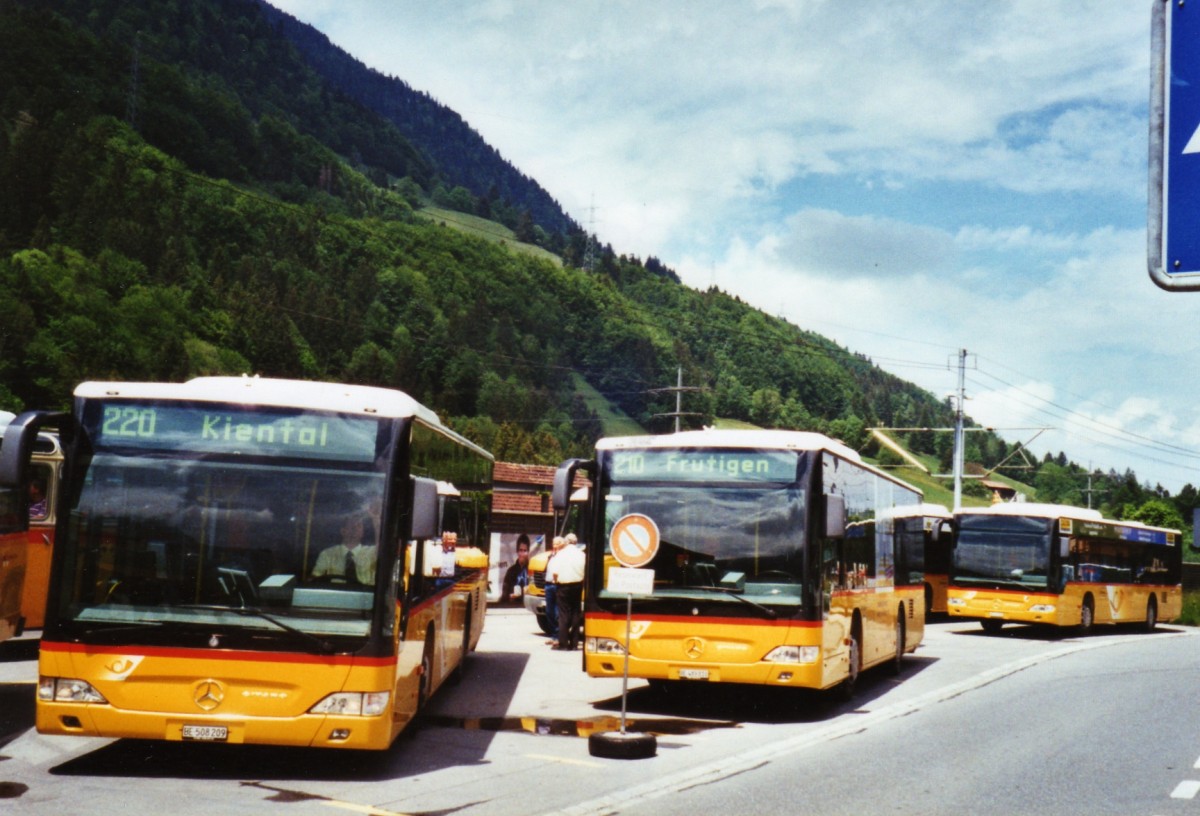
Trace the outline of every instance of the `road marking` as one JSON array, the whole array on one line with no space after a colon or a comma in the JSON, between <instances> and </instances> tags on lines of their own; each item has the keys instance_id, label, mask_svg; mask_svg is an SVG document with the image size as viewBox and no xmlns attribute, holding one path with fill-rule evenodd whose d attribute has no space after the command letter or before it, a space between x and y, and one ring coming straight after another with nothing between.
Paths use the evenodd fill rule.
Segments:
<instances>
[{"instance_id":1,"label":"road marking","mask_svg":"<svg viewBox=\"0 0 1200 816\"><path fill-rule=\"evenodd\" d=\"M539 754L525 754L526 758L531 758L544 760L562 764L574 765L586 767L606 767L605 764L567 758L559 756Z\"/></svg>"},{"instance_id":2,"label":"road marking","mask_svg":"<svg viewBox=\"0 0 1200 816\"><path fill-rule=\"evenodd\" d=\"M1200 758L1198 758L1193 767L1196 768L1200 769Z\"/></svg>"},{"instance_id":3,"label":"road marking","mask_svg":"<svg viewBox=\"0 0 1200 816\"><path fill-rule=\"evenodd\" d=\"M322 799L321 803L328 806L370 815L371 816L408 816L408 815L375 807L357 804L330 799Z\"/></svg>"},{"instance_id":4,"label":"road marking","mask_svg":"<svg viewBox=\"0 0 1200 816\"><path fill-rule=\"evenodd\" d=\"M1178 799L1193 799L1200 790L1200 781L1190 780L1186 780L1179 783L1171 794L1171 798Z\"/></svg>"}]
</instances>

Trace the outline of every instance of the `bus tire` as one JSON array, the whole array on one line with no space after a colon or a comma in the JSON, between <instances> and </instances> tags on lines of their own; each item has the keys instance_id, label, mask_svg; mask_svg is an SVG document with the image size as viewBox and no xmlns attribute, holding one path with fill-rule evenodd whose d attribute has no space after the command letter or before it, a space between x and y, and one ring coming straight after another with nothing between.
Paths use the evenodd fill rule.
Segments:
<instances>
[{"instance_id":1,"label":"bus tire","mask_svg":"<svg viewBox=\"0 0 1200 816\"><path fill-rule=\"evenodd\" d=\"M555 636L557 633L557 625L551 623L547 614L543 611L536 614L538 624L543 633L549 636Z\"/></svg>"},{"instance_id":2,"label":"bus tire","mask_svg":"<svg viewBox=\"0 0 1200 816\"><path fill-rule=\"evenodd\" d=\"M472 603L468 601L466 609L466 616L463 629L462 649L459 661L447 679L451 684L456 685L461 682L465 674L465 668L470 650L470 643L472 632Z\"/></svg>"},{"instance_id":3,"label":"bus tire","mask_svg":"<svg viewBox=\"0 0 1200 816\"><path fill-rule=\"evenodd\" d=\"M862 658L861 633L861 620L856 616L852 625L849 645L848 664L848 673L846 677L837 687L839 696L843 701L849 701L855 696L858 679L861 672Z\"/></svg>"},{"instance_id":4,"label":"bus tire","mask_svg":"<svg viewBox=\"0 0 1200 816\"><path fill-rule=\"evenodd\" d=\"M889 665L893 675L898 676L902 673L906 642L906 628L904 614L904 607L900 605L897 615L895 629L896 644L894 657Z\"/></svg>"},{"instance_id":5,"label":"bus tire","mask_svg":"<svg viewBox=\"0 0 1200 816\"><path fill-rule=\"evenodd\" d=\"M427 631L422 658L418 693L417 710L418 714L424 710L432 696L434 657L434 631L431 625Z\"/></svg>"},{"instance_id":6,"label":"bus tire","mask_svg":"<svg viewBox=\"0 0 1200 816\"><path fill-rule=\"evenodd\" d=\"M996 619L985 619L980 621L982 627L985 632L989 634L996 634L1000 632L1003 627L1003 621Z\"/></svg>"},{"instance_id":7,"label":"bus tire","mask_svg":"<svg viewBox=\"0 0 1200 816\"><path fill-rule=\"evenodd\" d=\"M1080 614L1080 622L1077 628L1077 632L1079 636L1085 636L1091 633L1094 622L1094 602L1092 596L1089 594L1085 596L1082 604Z\"/></svg>"},{"instance_id":8,"label":"bus tire","mask_svg":"<svg viewBox=\"0 0 1200 816\"><path fill-rule=\"evenodd\" d=\"M1152 592L1147 602L1144 629L1147 633L1152 633L1156 630L1157 624L1157 602L1155 597Z\"/></svg>"}]
</instances>

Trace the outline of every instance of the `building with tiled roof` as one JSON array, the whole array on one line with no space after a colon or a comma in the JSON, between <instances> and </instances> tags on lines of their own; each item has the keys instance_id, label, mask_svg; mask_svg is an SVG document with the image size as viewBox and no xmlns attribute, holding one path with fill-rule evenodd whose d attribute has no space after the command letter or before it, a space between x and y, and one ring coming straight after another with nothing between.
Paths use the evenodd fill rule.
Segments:
<instances>
[{"instance_id":1,"label":"building with tiled roof","mask_svg":"<svg viewBox=\"0 0 1200 816\"><path fill-rule=\"evenodd\" d=\"M549 466L496 462L493 472L492 530L498 533L526 533L531 536L540 535L553 536L553 514L550 497L556 467Z\"/></svg>"}]
</instances>

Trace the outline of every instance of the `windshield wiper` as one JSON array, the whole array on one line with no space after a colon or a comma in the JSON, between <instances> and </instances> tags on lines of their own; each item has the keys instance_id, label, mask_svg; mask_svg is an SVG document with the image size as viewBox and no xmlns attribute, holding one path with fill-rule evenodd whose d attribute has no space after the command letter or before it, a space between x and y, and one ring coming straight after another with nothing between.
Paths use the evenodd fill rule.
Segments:
<instances>
[{"instance_id":1,"label":"windshield wiper","mask_svg":"<svg viewBox=\"0 0 1200 816\"><path fill-rule=\"evenodd\" d=\"M743 595L744 590L731 587L723 587L698 585L688 585L686 589L693 589L702 590L708 592L715 592L723 594L762 612L766 618L773 620L777 619L778 613L773 609L750 599Z\"/></svg>"},{"instance_id":2,"label":"windshield wiper","mask_svg":"<svg viewBox=\"0 0 1200 816\"><path fill-rule=\"evenodd\" d=\"M318 636L286 623L256 607L234 607L217 605L195 604L185 604L175 607L192 610L230 612L243 617L255 617L266 621L291 634L297 635L315 645L321 654L332 654L335 650L333 644Z\"/></svg>"},{"instance_id":3,"label":"windshield wiper","mask_svg":"<svg viewBox=\"0 0 1200 816\"><path fill-rule=\"evenodd\" d=\"M1003 588L1014 589L1022 591L1032 591L1045 590L1046 584L1026 584L1006 578L976 577L959 576L956 580L963 584L982 585L989 587L998 589Z\"/></svg>"},{"instance_id":4,"label":"windshield wiper","mask_svg":"<svg viewBox=\"0 0 1200 816\"><path fill-rule=\"evenodd\" d=\"M80 634L72 636L73 642L81 642L82 638L92 639L101 636L113 634L125 634L131 632L146 633L151 632L160 633L165 631L163 621L143 621L130 624L124 623L117 626L88 626L83 628Z\"/></svg>"}]
</instances>

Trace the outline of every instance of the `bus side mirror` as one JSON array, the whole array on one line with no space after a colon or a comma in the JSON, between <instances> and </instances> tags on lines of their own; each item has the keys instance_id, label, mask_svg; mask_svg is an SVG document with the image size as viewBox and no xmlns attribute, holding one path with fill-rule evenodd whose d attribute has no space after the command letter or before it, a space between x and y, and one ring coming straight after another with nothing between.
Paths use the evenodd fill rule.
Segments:
<instances>
[{"instance_id":1,"label":"bus side mirror","mask_svg":"<svg viewBox=\"0 0 1200 816\"><path fill-rule=\"evenodd\" d=\"M555 473L552 489L552 506L554 510L564 512L569 509L573 486L577 471L582 468L586 471L591 471L594 467L594 461L575 458L564 461Z\"/></svg>"},{"instance_id":2,"label":"bus side mirror","mask_svg":"<svg viewBox=\"0 0 1200 816\"><path fill-rule=\"evenodd\" d=\"M39 430L47 426L64 427L70 418L69 414L44 411L30 411L21 414L11 421L4 430L3 442L0 446L0 486L11 488L23 488L27 473L28 462Z\"/></svg>"},{"instance_id":3,"label":"bus side mirror","mask_svg":"<svg viewBox=\"0 0 1200 816\"><path fill-rule=\"evenodd\" d=\"M438 525L439 505L438 487L436 480L413 476L412 481L413 492L412 501L412 527L410 535L411 539L421 540L435 538L439 535Z\"/></svg>"},{"instance_id":4,"label":"bus side mirror","mask_svg":"<svg viewBox=\"0 0 1200 816\"><path fill-rule=\"evenodd\" d=\"M845 534L846 520L845 499L839 495L826 494L824 498L825 508L825 538L842 538Z\"/></svg>"}]
</instances>

